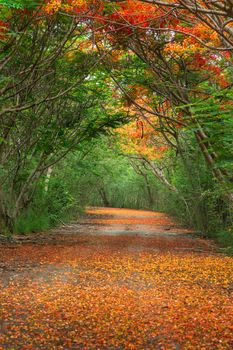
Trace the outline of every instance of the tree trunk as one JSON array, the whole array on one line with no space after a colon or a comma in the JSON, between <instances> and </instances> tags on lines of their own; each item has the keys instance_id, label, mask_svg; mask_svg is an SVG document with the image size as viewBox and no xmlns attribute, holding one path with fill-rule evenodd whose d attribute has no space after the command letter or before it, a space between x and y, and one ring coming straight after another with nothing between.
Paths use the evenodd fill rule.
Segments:
<instances>
[{"instance_id":1,"label":"tree trunk","mask_svg":"<svg viewBox=\"0 0 233 350\"><path fill-rule=\"evenodd\" d=\"M151 190L150 183L149 183L147 175L145 173L144 178L146 183L146 187L148 195L149 205L151 208L154 204L154 200Z\"/></svg>"},{"instance_id":2,"label":"tree trunk","mask_svg":"<svg viewBox=\"0 0 233 350\"><path fill-rule=\"evenodd\" d=\"M7 210L1 202L0 215L0 234L4 234L2 235L9 233L13 233L14 224L14 220L7 212Z\"/></svg>"},{"instance_id":3,"label":"tree trunk","mask_svg":"<svg viewBox=\"0 0 233 350\"><path fill-rule=\"evenodd\" d=\"M109 207L110 205L109 201L107 197L107 195L104 189L105 188L101 188L98 190L104 205L104 206Z\"/></svg>"},{"instance_id":4,"label":"tree trunk","mask_svg":"<svg viewBox=\"0 0 233 350\"><path fill-rule=\"evenodd\" d=\"M45 180L45 187L44 189L46 193L48 192L50 179L52 174L53 169L51 165L47 170L47 172Z\"/></svg>"}]
</instances>

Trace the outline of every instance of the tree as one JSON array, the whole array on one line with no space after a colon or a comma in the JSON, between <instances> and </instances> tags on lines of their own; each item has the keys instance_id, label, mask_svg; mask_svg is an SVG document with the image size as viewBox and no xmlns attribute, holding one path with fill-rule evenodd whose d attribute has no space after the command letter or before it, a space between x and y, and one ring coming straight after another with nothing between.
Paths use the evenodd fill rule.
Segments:
<instances>
[{"instance_id":1,"label":"tree","mask_svg":"<svg viewBox=\"0 0 233 350\"><path fill-rule=\"evenodd\" d=\"M116 103L111 102L111 95L105 82L106 76L99 68L99 58L95 52L85 52L82 47L88 38L89 32L86 28L86 24L71 17L66 17L58 14L53 16L41 15L37 7L24 12L11 10L10 15L12 19L8 32L3 40L2 53L1 108L0 148L1 170L0 178L1 188L1 220L11 230L16 219L20 212L30 204L41 178L51 166L55 164L78 146L82 142L96 137L105 132L109 128L114 128L124 120L122 112L114 110Z\"/></svg>"},{"instance_id":2,"label":"tree","mask_svg":"<svg viewBox=\"0 0 233 350\"><path fill-rule=\"evenodd\" d=\"M139 11L137 7L138 2L134 2L135 5L128 16L130 3L126 2L110 16L110 20L118 14L115 23L106 24L106 36L110 42L117 42L138 56L146 65L146 72L148 77L147 86L157 97L153 106L146 109L156 116L163 122L163 120L173 119L173 125L181 125L179 117L185 118L184 126L192 127L197 141L205 159L212 171L215 178L222 184L227 197L231 200L232 196L230 181L232 174L225 174L218 165L218 152L212 144L212 138L206 130L205 126L200 123L200 119L195 115L193 105L200 104L205 100L209 99L214 90L217 94L222 89L230 88L230 81L228 76L229 68L229 61L224 52L213 55L209 47L215 46L220 38L215 35L214 30L201 23L196 18L192 19L191 31L195 30L200 36L187 35L190 31L189 24L176 18L173 11L164 19L165 13L159 12L159 16L155 17L156 9L147 13L147 4L143 5L147 18L143 18L144 28L141 24ZM146 108L135 103L134 97L127 93L127 88L119 80L120 73L112 63L110 58L107 64L115 81L121 89L142 112ZM160 110L166 104L170 106L161 114ZM183 30L176 30L177 26L183 24ZM202 46L204 38L206 45ZM173 114L173 118L168 115Z\"/></svg>"}]
</instances>

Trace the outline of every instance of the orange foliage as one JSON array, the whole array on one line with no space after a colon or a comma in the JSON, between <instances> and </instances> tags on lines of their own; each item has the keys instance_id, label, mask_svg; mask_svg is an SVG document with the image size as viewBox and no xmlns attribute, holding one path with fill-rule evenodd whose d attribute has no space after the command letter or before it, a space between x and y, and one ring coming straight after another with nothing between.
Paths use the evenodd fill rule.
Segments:
<instances>
[{"instance_id":1,"label":"orange foliage","mask_svg":"<svg viewBox=\"0 0 233 350\"><path fill-rule=\"evenodd\" d=\"M159 159L163 157L169 147L164 143L164 142L159 134L154 129L151 125L142 118L137 117L137 120L130 123L117 130L118 135L120 135L120 145L123 152L127 154L137 155L145 157L150 160ZM153 117L149 119L152 121Z\"/></svg>"},{"instance_id":2,"label":"orange foliage","mask_svg":"<svg viewBox=\"0 0 233 350\"><path fill-rule=\"evenodd\" d=\"M219 62L219 58L229 59L224 52L219 52L215 58L212 51L205 46L214 47L221 46L221 42L216 31L212 29L204 23L199 21L194 15L189 17L189 25L185 25L180 17L187 15L186 11L179 11L179 16L177 16L175 11L168 11L160 6L136 0L129 0L121 2L113 3L106 2L102 0L45 0L43 9L47 14L52 15L59 11L68 13L73 16L81 17L82 21L86 21L87 26L94 22L94 26L97 32L107 34L108 39L117 42L122 43L136 31L142 35L142 40L148 41L152 40L152 44L156 40L153 30L158 33L163 30L165 46L163 51L165 56L176 58L181 56L187 60L189 67L193 70L197 70L207 78L218 83L221 87L225 87L229 84L221 69ZM179 37L174 36L176 32L180 33ZM3 30L0 27L0 37ZM173 67L174 71L180 67ZM152 31L146 31L150 27Z\"/></svg>"},{"instance_id":3,"label":"orange foliage","mask_svg":"<svg viewBox=\"0 0 233 350\"><path fill-rule=\"evenodd\" d=\"M103 11L105 3L104 1L96 0L47 0L44 8L47 13L52 14L59 11L65 11L78 14L81 13L85 14L89 16L93 14L93 13L98 14L98 19L103 21L107 23L111 20L111 25L124 22L128 24L135 25L139 25L145 27L149 25L149 21L155 16L157 17L161 12L158 7L150 4L144 3L138 0L128 0L124 2L119 3L115 6L115 10L108 14L103 14ZM87 13L86 12L87 10L92 11Z\"/></svg>"},{"instance_id":4,"label":"orange foliage","mask_svg":"<svg viewBox=\"0 0 233 350\"><path fill-rule=\"evenodd\" d=\"M125 102L128 115L131 116L132 122L116 130L116 132L119 136L119 141L122 151L127 154L143 156L150 160L162 158L168 149L168 145L164 141L159 132L156 132L156 128L159 124L157 117L150 113L150 110L153 114L153 110L149 108L151 101L150 91L142 86L134 84L136 85L129 86L130 90ZM148 109L141 116L140 107ZM135 106L132 101L136 102Z\"/></svg>"}]
</instances>

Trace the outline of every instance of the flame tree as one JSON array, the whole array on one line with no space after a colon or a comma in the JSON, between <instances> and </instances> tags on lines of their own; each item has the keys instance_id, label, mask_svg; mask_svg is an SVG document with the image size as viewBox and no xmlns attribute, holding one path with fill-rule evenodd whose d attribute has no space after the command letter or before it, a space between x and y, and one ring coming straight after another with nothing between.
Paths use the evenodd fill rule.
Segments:
<instances>
[{"instance_id":1,"label":"flame tree","mask_svg":"<svg viewBox=\"0 0 233 350\"><path fill-rule=\"evenodd\" d=\"M1 31L2 50L1 67L3 74L2 85L2 138L1 151L3 168L9 156L13 156L12 169L16 169L15 179L18 179L18 161L25 169L24 163L28 156L21 156L22 143L29 146L30 152L47 134L49 142L43 142L36 154L38 161L21 183L17 191L16 208L22 206L22 199L32 178L39 176L52 164L61 158L66 151L60 154L63 124L57 121L64 111L70 109L74 115L74 95L77 96L77 91L90 91L90 85L85 89L90 80L90 74L96 74L96 68L101 63L102 73L111 78L115 88L111 86L114 95L114 89L136 108L135 116L151 126L155 133L164 139L167 147L175 151L181 158L184 154L183 135L190 135L198 147L215 180L221 188L221 195L226 202L232 203L232 169L230 164L232 139L229 136L232 106L231 102L232 90L231 72L232 32L231 28L232 8L230 1L209 2L203 1L120 1L46 0L48 1L20 1L4 2L2 6ZM74 122L68 121L67 135L72 136ZM28 131L32 124L38 132L32 134ZM13 181L11 187L15 196L16 185ZM100 106L109 116L109 112L102 103ZM54 142L58 144L59 152L52 146ZM80 111L88 109L85 104L80 107ZM85 130L93 130L90 123ZM28 136L32 143L25 142ZM48 124L55 118L53 125ZM76 134L80 132L80 124ZM82 102L84 93L80 98ZM32 118L28 116L29 110Z\"/></svg>"}]
</instances>

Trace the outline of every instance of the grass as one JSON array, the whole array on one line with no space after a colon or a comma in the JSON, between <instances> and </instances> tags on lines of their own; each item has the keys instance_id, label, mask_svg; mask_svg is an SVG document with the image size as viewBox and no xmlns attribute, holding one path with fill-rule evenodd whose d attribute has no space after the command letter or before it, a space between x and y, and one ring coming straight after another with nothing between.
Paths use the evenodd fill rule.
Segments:
<instances>
[{"instance_id":1,"label":"grass","mask_svg":"<svg viewBox=\"0 0 233 350\"><path fill-rule=\"evenodd\" d=\"M232 255L233 255L233 228L229 228L229 229L216 232L213 236L213 237L221 247L221 250L226 253Z\"/></svg>"},{"instance_id":2,"label":"grass","mask_svg":"<svg viewBox=\"0 0 233 350\"><path fill-rule=\"evenodd\" d=\"M14 227L14 233L18 233L25 234L32 233L49 229L51 227L52 227L51 223L51 219L49 213L44 210L45 211L41 211L39 210L35 211L34 209L29 209L26 213L22 214L16 221Z\"/></svg>"}]
</instances>

